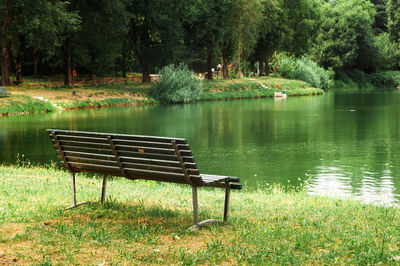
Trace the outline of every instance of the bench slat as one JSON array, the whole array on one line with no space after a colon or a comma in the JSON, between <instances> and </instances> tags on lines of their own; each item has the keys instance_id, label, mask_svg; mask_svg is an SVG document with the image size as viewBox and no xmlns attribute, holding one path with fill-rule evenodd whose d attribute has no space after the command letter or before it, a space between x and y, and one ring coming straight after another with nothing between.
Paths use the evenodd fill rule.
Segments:
<instances>
[{"instance_id":1,"label":"bench slat","mask_svg":"<svg viewBox=\"0 0 400 266\"><path fill-rule=\"evenodd\" d=\"M88 163L92 164L101 165L111 166L118 167L118 165L116 161L96 159L85 158L72 156L65 156L68 162L84 163Z\"/></svg>"},{"instance_id":2,"label":"bench slat","mask_svg":"<svg viewBox=\"0 0 400 266\"><path fill-rule=\"evenodd\" d=\"M89 153L74 151L64 151L65 156L74 156L82 158L95 159L106 160L110 160L115 161L115 156L113 155L97 154ZM58 150L56 151L57 155L60 155L60 153Z\"/></svg>"},{"instance_id":3,"label":"bench slat","mask_svg":"<svg viewBox=\"0 0 400 266\"><path fill-rule=\"evenodd\" d=\"M109 155L113 155L111 148L93 148L82 146L63 145L62 144L62 148L64 152L73 151L78 151L83 152L100 154Z\"/></svg>"},{"instance_id":4,"label":"bench slat","mask_svg":"<svg viewBox=\"0 0 400 266\"><path fill-rule=\"evenodd\" d=\"M153 159L141 158L127 157L121 156L120 158L122 163L127 162L145 164L151 164L163 166L180 167L180 166L179 162L175 161L169 161ZM187 169L197 169L197 165L194 163L189 162L185 163Z\"/></svg>"},{"instance_id":5,"label":"bench slat","mask_svg":"<svg viewBox=\"0 0 400 266\"><path fill-rule=\"evenodd\" d=\"M227 176L211 175L207 174L201 174L201 178L207 183L208 182L213 182L221 180L228 180L230 182L240 182L239 178L235 177Z\"/></svg>"},{"instance_id":6,"label":"bench slat","mask_svg":"<svg viewBox=\"0 0 400 266\"><path fill-rule=\"evenodd\" d=\"M156 159L168 161L178 161L177 157L173 155L161 155L142 152L124 151L118 151L119 155L122 157L130 157L139 158ZM185 162L189 162L193 163L194 162L193 157L185 156L184 159Z\"/></svg>"},{"instance_id":7,"label":"bench slat","mask_svg":"<svg viewBox=\"0 0 400 266\"><path fill-rule=\"evenodd\" d=\"M147 170L152 170L160 172L180 173L181 175L183 172L182 168L178 167L159 166L155 165L146 164L126 163L122 163L125 169L128 168L140 169ZM192 174L199 174L197 169L188 169L188 172Z\"/></svg>"},{"instance_id":8,"label":"bench slat","mask_svg":"<svg viewBox=\"0 0 400 266\"><path fill-rule=\"evenodd\" d=\"M82 171L85 170L100 170L110 175L116 175L120 176L121 174L120 168L119 167L107 166L95 164L84 163L72 162L68 162L68 163L73 169L74 170Z\"/></svg>"},{"instance_id":9,"label":"bench slat","mask_svg":"<svg viewBox=\"0 0 400 266\"><path fill-rule=\"evenodd\" d=\"M58 137L71 136L80 136L98 138L107 138L108 136L112 136L114 140L124 139L127 140L134 140L143 141L156 142L171 143L172 140L176 140L177 144L187 144L185 139L180 138L160 137L153 136L133 135L122 134L106 133L89 132L81 131L58 130L54 129L49 129L46 131L50 134L54 131L57 135Z\"/></svg>"}]
</instances>

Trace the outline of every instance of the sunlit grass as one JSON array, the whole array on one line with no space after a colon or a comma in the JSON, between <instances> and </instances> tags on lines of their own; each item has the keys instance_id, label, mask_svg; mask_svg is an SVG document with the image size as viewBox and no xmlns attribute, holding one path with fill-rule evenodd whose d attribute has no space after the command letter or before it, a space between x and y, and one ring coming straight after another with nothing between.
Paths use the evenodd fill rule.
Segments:
<instances>
[{"instance_id":1,"label":"sunlit grass","mask_svg":"<svg viewBox=\"0 0 400 266\"><path fill-rule=\"evenodd\" d=\"M257 78L246 78L226 80L218 79L211 81L207 80L203 81L203 92L200 97L201 100L233 99L251 98L274 97L274 92L286 91L288 96L300 96L324 94L323 90L310 87L310 85L303 81L293 80L271 77L261 77Z\"/></svg>"},{"instance_id":2,"label":"sunlit grass","mask_svg":"<svg viewBox=\"0 0 400 266\"><path fill-rule=\"evenodd\" d=\"M106 205L99 204L101 181L99 177L77 174L78 201L88 200L92 203L67 211L63 209L71 204L70 177L67 172L50 167L34 167L26 164L21 166L0 166L0 261L12 264L94 264L105 263L139 264L143 263L158 264L287 264L361 264L396 263L400 261L399 239L400 233L398 224L400 213L398 208L367 205L354 201L347 201L307 195L302 189L296 190L273 186L256 190L232 191L229 224L212 224L194 232L186 230L192 223L191 187L147 181L132 181L121 178L114 178L108 182ZM222 217L224 192L220 189L201 189L199 193L200 217L204 219Z\"/></svg>"}]
</instances>

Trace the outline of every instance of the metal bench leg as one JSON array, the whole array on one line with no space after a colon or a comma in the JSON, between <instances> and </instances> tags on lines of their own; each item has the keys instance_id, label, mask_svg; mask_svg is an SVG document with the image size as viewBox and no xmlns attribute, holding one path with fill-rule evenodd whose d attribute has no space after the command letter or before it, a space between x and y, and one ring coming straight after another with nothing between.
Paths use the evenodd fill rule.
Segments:
<instances>
[{"instance_id":1,"label":"metal bench leg","mask_svg":"<svg viewBox=\"0 0 400 266\"><path fill-rule=\"evenodd\" d=\"M73 206L77 205L76 204L76 189L75 174L73 171L71 176L72 180L72 194Z\"/></svg>"},{"instance_id":2,"label":"metal bench leg","mask_svg":"<svg viewBox=\"0 0 400 266\"><path fill-rule=\"evenodd\" d=\"M102 188L101 201L102 205L105 202L106 192L107 179L107 175L104 175L103 178Z\"/></svg>"},{"instance_id":3,"label":"metal bench leg","mask_svg":"<svg viewBox=\"0 0 400 266\"><path fill-rule=\"evenodd\" d=\"M224 216L223 218L224 222L227 222L229 214L229 209L230 193L230 187L229 183L226 183L225 199L224 210Z\"/></svg>"},{"instance_id":4,"label":"metal bench leg","mask_svg":"<svg viewBox=\"0 0 400 266\"><path fill-rule=\"evenodd\" d=\"M72 197L73 205L70 206L65 209L68 210L76 207L87 203L88 202L82 202L77 204L76 201L76 189L75 178L75 174L73 171L71 175L72 185Z\"/></svg>"},{"instance_id":5,"label":"metal bench leg","mask_svg":"<svg viewBox=\"0 0 400 266\"><path fill-rule=\"evenodd\" d=\"M198 199L197 187L193 186L192 187L193 208L194 220L194 225L189 228L189 230L194 230L200 228L200 227L212 222L221 222L219 221L214 219L210 219L199 222L198 223L199 218Z\"/></svg>"},{"instance_id":6,"label":"metal bench leg","mask_svg":"<svg viewBox=\"0 0 400 266\"><path fill-rule=\"evenodd\" d=\"M198 198L197 187L194 187L193 185L192 190L193 206L194 221L194 225L198 224L198 216L199 218L198 209Z\"/></svg>"}]
</instances>

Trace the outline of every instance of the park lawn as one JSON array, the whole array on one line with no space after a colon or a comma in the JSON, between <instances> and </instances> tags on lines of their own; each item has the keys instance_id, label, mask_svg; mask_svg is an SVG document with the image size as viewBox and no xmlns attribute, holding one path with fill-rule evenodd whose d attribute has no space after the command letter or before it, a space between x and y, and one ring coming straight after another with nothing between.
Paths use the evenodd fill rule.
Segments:
<instances>
[{"instance_id":1,"label":"park lawn","mask_svg":"<svg viewBox=\"0 0 400 266\"><path fill-rule=\"evenodd\" d=\"M26 163L19 166L0 166L0 264L37 264L41 265L60 264L167 264L238 264L242 265L285 264L396 264L400 262L399 242L400 238L399 222L400 212L399 208L368 205L355 201L307 195L304 189L287 189L277 186L252 190L232 191L229 224L211 224L197 231L188 231L192 218L191 186L186 186L148 181L133 181L117 178L108 181L108 200L103 206L96 201L100 196L101 180L97 177L78 174L77 179L78 200L92 200L92 203L67 211L63 210L71 201L69 174L63 170L57 170L56 166L38 167ZM222 217L224 192L220 189L199 189L200 219Z\"/></svg>"},{"instance_id":2,"label":"park lawn","mask_svg":"<svg viewBox=\"0 0 400 266\"><path fill-rule=\"evenodd\" d=\"M21 86L7 87L7 91L12 93L11 97L4 97L0 98L0 115L8 115L51 112L61 110L66 110L86 108L95 108L110 107L126 105L132 105L153 104L158 102L149 96L149 90L152 83L140 83L130 77L125 79L121 78L99 78L95 83L92 81L77 81L75 85L71 88L62 86L62 82L57 79L35 80L31 80L27 79ZM202 82L203 86L203 92L198 100L224 100L250 98L273 97L276 91L286 90L288 96L316 95L323 94L323 90L310 87L306 82L272 77L261 77L259 78L250 78L232 79L228 80L218 79L211 81L205 80Z\"/></svg>"}]
</instances>

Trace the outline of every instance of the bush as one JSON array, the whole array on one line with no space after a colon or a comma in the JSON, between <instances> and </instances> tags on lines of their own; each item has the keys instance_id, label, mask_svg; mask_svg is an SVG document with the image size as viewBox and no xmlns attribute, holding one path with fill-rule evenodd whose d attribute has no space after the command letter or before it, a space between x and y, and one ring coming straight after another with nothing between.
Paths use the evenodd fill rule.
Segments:
<instances>
[{"instance_id":1,"label":"bush","mask_svg":"<svg viewBox=\"0 0 400 266\"><path fill-rule=\"evenodd\" d=\"M378 72L374 73L369 76L369 80L375 87L380 88L390 88L394 89L398 86L400 85L400 72L398 71L381 71L383 72Z\"/></svg>"},{"instance_id":2,"label":"bush","mask_svg":"<svg viewBox=\"0 0 400 266\"><path fill-rule=\"evenodd\" d=\"M281 76L292 79L296 79L304 81L308 83L313 87L325 89L329 88L332 84L334 73L332 70L327 70L317 65L317 63L308 58L304 57L297 59L283 56L279 58L278 69Z\"/></svg>"},{"instance_id":3,"label":"bush","mask_svg":"<svg viewBox=\"0 0 400 266\"><path fill-rule=\"evenodd\" d=\"M182 63L177 66L171 64L162 68L159 72L161 76L160 81L154 84L150 90L150 96L164 103L184 103L193 101L197 100L200 96L201 92L201 83L199 79L195 77L193 71L189 70L186 65Z\"/></svg>"},{"instance_id":4,"label":"bush","mask_svg":"<svg viewBox=\"0 0 400 266\"><path fill-rule=\"evenodd\" d=\"M394 69L398 66L399 60L400 54L399 56L399 51L396 44L389 39L389 35L386 33L384 33L380 35L375 37L375 40L374 45L377 52L376 65L376 69L381 70L387 70Z\"/></svg>"}]
</instances>

